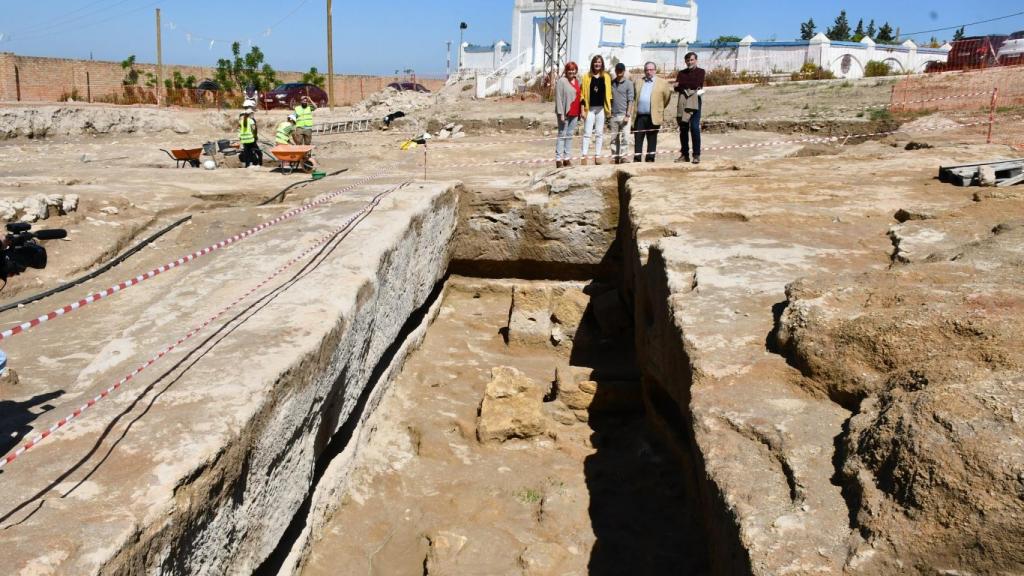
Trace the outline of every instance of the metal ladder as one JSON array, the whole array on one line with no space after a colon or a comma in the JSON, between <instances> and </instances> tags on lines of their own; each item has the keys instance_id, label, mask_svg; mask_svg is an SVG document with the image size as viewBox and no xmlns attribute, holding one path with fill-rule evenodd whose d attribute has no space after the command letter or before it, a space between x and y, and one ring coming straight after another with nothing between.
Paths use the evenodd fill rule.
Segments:
<instances>
[{"instance_id":1,"label":"metal ladder","mask_svg":"<svg viewBox=\"0 0 1024 576\"><path fill-rule=\"evenodd\" d=\"M317 124L312 127L313 134L321 135L328 134L337 134L359 132L366 132L371 130L371 119L366 119L350 120Z\"/></svg>"}]
</instances>

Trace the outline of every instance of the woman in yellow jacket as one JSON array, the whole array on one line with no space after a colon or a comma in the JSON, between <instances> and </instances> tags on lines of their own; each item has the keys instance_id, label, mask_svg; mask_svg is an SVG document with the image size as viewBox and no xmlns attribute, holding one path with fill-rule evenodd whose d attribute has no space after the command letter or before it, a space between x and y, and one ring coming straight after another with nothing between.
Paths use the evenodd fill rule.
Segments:
<instances>
[{"instance_id":1,"label":"woman in yellow jacket","mask_svg":"<svg viewBox=\"0 0 1024 576\"><path fill-rule=\"evenodd\" d=\"M594 160L594 164L600 164L603 144L606 119L610 117L612 98L612 81L611 76L605 69L605 63L602 56L598 55L592 58L589 72L583 78L581 90L582 94L582 116L584 120L584 132L581 158L581 164L586 165L591 136L596 128L597 131Z\"/></svg>"}]
</instances>

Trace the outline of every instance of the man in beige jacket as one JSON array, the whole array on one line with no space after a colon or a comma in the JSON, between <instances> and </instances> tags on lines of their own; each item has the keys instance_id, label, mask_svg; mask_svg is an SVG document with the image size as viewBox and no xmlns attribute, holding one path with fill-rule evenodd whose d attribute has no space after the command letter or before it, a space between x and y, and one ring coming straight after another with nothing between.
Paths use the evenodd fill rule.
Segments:
<instances>
[{"instance_id":1,"label":"man in beige jacket","mask_svg":"<svg viewBox=\"0 0 1024 576\"><path fill-rule=\"evenodd\" d=\"M660 127L664 120L664 112L668 105L672 94L672 89L666 80L656 76L657 68L653 62L647 62L644 66L644 77L636 81L635 90L636 104L633 115L634 152L634 162L640 162L643 151L643 143L646 138L647 145L646 162L655 162L657 148L657 139Z\"/></svg>"}]
</instances>

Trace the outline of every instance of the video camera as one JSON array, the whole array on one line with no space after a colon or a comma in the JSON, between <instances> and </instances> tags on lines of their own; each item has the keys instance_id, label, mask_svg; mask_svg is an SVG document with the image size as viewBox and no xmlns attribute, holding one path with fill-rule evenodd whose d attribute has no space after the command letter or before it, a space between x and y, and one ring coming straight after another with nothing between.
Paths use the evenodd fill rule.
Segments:
<instances>
[{"instance_id":1,"label":"video camera","mask_svg":"<svg viewBox=\"0 0 1024 576\"><path fill-rule=\"evenodd\" d=\"M19 274L29 268L43 269L47 263L46 249L34 241L66 238L67 232L63 229L47 229L31 232L31 224L24 222L14 222L6 224L7 234L0 255L0 279L6 281L8 277Z\"/></svg>"}]
</instances>

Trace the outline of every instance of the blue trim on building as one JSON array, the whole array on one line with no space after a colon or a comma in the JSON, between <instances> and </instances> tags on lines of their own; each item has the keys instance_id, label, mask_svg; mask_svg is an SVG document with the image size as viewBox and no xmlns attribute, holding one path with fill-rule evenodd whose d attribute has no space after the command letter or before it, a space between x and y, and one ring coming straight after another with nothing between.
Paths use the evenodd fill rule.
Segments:
<instances>
[{"instance_id":1,"label":"blue trim on building","mask_svg":"<svg viewBox=\"0 0 1024 576\"><path fill-rule=\"evenodd\" d=\"M757 41L750 44L754 47L793 47L800 46L802 47L811 45L809 41L782 41L778 42L762 41Z\"/></svg>"},{"instance_id":2,"label":"blue trim on building","mask_svg":"<svg viewBox=\"0 0 1024 576\"><path fill-rule=\"evenodd\" d=\"M704 42L689 43L689 48L734 48L739 47L739 42L724 42L720 43Z\"/></svg>"},{"instance_id":3,"label":"blue trim on building","mask_svg":"<svg viewBox=\"0 0 1024 576\"><path fill-rule=\"evenodd\" d=\"M625 41L626 19L613 19L602 16L600 19L601 35L599 42L599 47L612 47L625 48ZM604 26L607 24L617 25L621 26L621 36L619 42L606 41L604 37ZM641 0L645 2L649 0Z\"/></svg>"}]
</instances>

